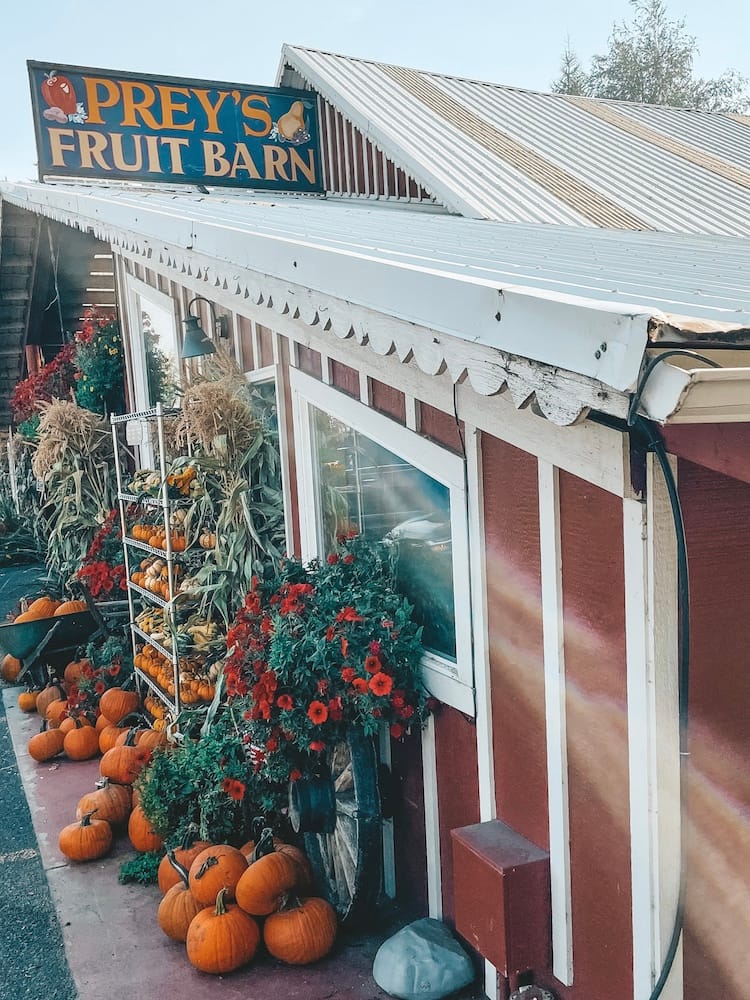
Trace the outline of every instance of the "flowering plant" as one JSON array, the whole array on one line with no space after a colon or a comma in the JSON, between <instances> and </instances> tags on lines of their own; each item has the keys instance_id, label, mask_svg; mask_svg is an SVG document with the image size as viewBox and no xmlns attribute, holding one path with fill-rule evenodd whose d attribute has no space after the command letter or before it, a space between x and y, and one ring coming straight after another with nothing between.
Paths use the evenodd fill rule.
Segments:
<instances>
[{"instance_id":1,"label":"flowering plant","mask_svg":"<svg viewBox=\"0 0 750 1000\"><path fill-rule=\"evenodd\" d=\"M67 398L75 383L76 363L76 343L69 343L64 345L55 357L38 372L17 383L14 389L10 400L15 421L20 424L29 426L35 431L34 422L38 423L38 403L56 398Z\"/></svg>"},{"instance_id":2,"label":"flowering plant","mask_svg":"<svg viewBox=\"0 0 750 1000\"><path fill-rule=\"evenodd\" d=\"M126 573L122 540L122 533L117 510L111 509L95 535L77 574L78 579L86 585L93 598L108 595L114 590L127 590Z\"/></svg>"},{"instance_id":3,"label":"flowering plant","mask_svg":"<svg viewBox=\"0 0 750 1000\"><path fill-rule=\"evenodd\" d=\"M123 351L118 322L113 315L103 315L94 309L88 309L85 315L85 323L75 336L76 352L75 399L80 406L97 413L117 412L124 410L124 370Z\"/></svg>"},{"instance_id":4,"label":"flowering plant","mask_svg":"<svg viewBox=\"0 0 750 1000\"><path fill-rule=\"evenodd\" d=\"M357 724L370 736L386 723L393 738L400 739L414 726L421 724L431 706L419 680L421 629L412 621L410 604L395 589L393 569L386 546L348 535L339 539L339 550L305 567L297 560L285 559L275 574L256 580L227 636L228 655L224 671L230 706L243 709L244 739L251 747L255 773L272 783L283 783L315 768L330 747L346 736L347 728Z\"/></svg>"},{"instance_id":5,"label":"flowering plant","mask_svg":"<svg viewBox=\"0 0 750 1000\"><path fill-rule=\"evenodd\" d=\"M74 717L85 714L93 721L101 695L111 687L121 687L133 674L132 658L123 640L111 636L101 644L90 642L86 647L84 664L78 681L68 689L67 697L68 707L67 713Z\"/></svg>"}]
</instances>

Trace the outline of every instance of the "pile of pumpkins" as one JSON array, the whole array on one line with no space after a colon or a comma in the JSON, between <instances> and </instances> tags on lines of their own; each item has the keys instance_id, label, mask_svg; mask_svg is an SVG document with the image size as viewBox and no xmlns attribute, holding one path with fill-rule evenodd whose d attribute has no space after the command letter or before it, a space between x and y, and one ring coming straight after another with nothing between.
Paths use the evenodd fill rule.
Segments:
<instances>
[{"instance_id":1,"label":"pile of pumpkins","mask_svg":"<svg viewBox=\"0 0 750 1000\"><path fill-rule=\"evenodd\" d=\"M272 837L270 829L265 829L258 843L251 841L239 848L228 845L209 845L202 841L184 843L181 849L168 852L159 867L158 882L164 895L159 905L157 916L160 927L170 939L185 943L188 960L197 970L212 974L226 974L249 964L255 956L261 941L272 956L289 964L308 964L323 958L332 948L337 936L337 914L326 900L311 895L312 873L308 859L300 849Z\"/></svg>"}]
</instances>

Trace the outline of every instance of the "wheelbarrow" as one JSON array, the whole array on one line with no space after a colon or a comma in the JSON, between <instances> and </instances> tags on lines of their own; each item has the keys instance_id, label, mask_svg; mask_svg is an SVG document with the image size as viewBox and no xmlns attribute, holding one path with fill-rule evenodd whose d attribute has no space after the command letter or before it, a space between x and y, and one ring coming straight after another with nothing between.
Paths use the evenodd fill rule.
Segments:
<instances>
[{"instance_id":1,"label":"wheelbarrow","mask_svg":"<svg viewBox=\"0 0 750 1000\"><path fill-rule=\"evenodd\" d=\"M0 649L22 661L22 668L18 680L29 678L39 685L47 679L40 667L50 661L62 663L74 651L94 638L101 630L101 619L90 610L18 623L13 622L0 624Z\"/></svg>"}]
</instances>

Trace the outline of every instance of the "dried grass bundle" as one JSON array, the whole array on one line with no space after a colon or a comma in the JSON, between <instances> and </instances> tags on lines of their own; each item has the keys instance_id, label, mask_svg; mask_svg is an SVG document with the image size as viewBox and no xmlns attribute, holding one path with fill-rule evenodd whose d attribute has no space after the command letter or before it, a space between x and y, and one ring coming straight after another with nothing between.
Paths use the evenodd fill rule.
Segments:
<instances>
[{"instance_id":1,"label":"dried grass bundle","mask_svg":"<svg viewBox=\"0 0 750 1000\"><path fill-rule=\"evenodd\" d=\"M247 382L237 365L226 353L219 351L207 361L203 374L186 389L183 395L176 433L176 443L184 449L189 445L199 445L205 454L224 459L241 459L247 452L254 440L258 430L258 422L254 414L251 393Z\"/></svg>"},{"instance_id":2,"label":"dried grass bundle","mask_svg":"<svg viewBox=\"0 0 750 1000\"><path fill-rule=\"evenodd\" d=\"M41 415L38 431L39 442L34 455L32 466L36 478L45 479L56 465L65 465L66 460L78 455L94 457L99 460L111 458L113 451L110 427L104 418L71 402L60 400L40 404Z\"/></svg>"}]
</instances>

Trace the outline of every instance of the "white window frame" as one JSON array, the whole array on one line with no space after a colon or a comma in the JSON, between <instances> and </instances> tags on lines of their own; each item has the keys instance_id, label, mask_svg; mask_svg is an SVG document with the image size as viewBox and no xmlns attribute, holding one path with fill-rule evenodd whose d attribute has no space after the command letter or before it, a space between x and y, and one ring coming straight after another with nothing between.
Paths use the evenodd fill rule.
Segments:
<instances>
[{"instance_id":1,"label":"white window frame","mask_svg":"<svg viewBox=\"0 0 750 1000\"><path fill-rule=\"evenodd\" d=\"M472 625L470 594L470 569L466 488L464 464L461 458L345 394L293 367L289 377L293 396L294 435L302 556L304 562L326 554L318 551L317 503L313 463L312 406L323 411L387 449L448 488L450 501L456 648L456 663L431 652L423 654L423 678L428 691L439 700L471 716L475 714L473 674Z\"/></svg>"}]
</instances>

